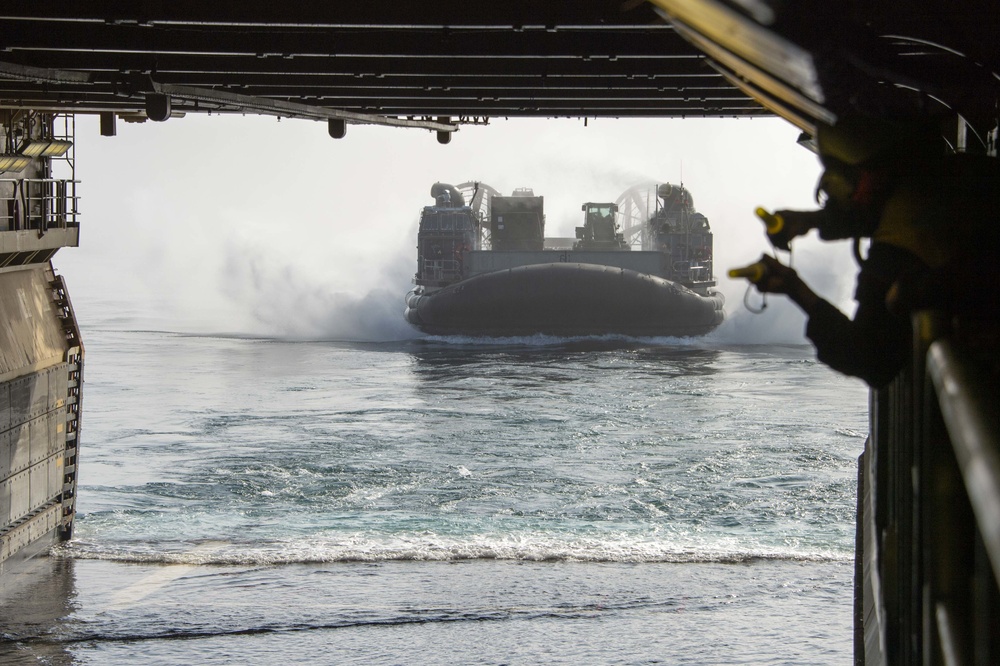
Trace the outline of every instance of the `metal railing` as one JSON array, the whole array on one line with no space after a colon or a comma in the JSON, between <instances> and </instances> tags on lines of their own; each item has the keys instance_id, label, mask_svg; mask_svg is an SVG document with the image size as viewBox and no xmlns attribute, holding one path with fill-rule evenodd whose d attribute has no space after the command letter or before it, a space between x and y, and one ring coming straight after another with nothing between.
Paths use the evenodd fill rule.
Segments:
<instances>
[{"instance_id":1,"label":"metal railing","mask_svg":"<svg viewBox=\"0 0 1000 666\"><path fill-rule=\"evenodd\" d=\"M78 180L46 178L44 179L0 179L0 231L16 231L32 229L42 232L49 229L75 227L79 226L79 216L77 188Z\"/></svg>"},{"instance_id":2,"label":"metal railing","mask_svg":"<svg viewBox=\"0 0 1000 666\"><path fill-rule=\"evenodd\" d=\"M423 264L421 278L431 280L449 280L460 279L462 276L462 266L460 262L456 260L424 260Z\"/></svg>"},{"instance_id":3,"label":"metal railing","mask_svg":"<svg viewBox=\"0 0 1000 666\"><path fill-rule=\"evenodd\" d=\"M700 260L702 261L677 261L673 263L671 279L682 282L694 282L711 279L712 271L712 261Z\"/></svg>"},{"instance_id":4,"label":"metal railing","mask_svg":"<svg viewBox=\"0 0 1000 666\"><path fill-rule=\"evenodd\" d=\"M1000 352L989 336L965 337L956 333L946 319L931 311L915 316L914 363L886 388L872 392L871 437L865 453L862 475L871 486L864 493L871 498L863 513L864 559L867 566L863 589L879 591L865 602L865 622L878 622L879 639L858 647L856 662L872 664L1000 664L1000 399ZM874 627L865 626L865 632L871 637ZM985 323L975 328L997 326Z\"/></svg>"}]
</instances>

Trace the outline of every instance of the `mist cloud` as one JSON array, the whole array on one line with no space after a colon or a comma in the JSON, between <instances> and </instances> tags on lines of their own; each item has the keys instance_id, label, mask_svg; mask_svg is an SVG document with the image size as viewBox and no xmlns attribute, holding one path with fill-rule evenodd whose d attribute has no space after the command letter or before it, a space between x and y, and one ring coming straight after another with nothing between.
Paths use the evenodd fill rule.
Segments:
<instances>
[{"instance_id":1,"label":"mist cloud","mask_svg":"<svg viewBox=\"0 0 1000 666\"><path fill-rule=\"evenodd\" d=\"M797 130L777 119L731 120L591 120L588 127L574 120L495 121L488 127L463 128L448 146L437 145L432 133L357 126L342 142L329 139L322 124L257 118L193 116L164 123L121 127L119 137L99 137L96 119L81 117L77 123L77 158L84 215L80 249L62 249L54 262L68 281L82 321L187 332L218 332L306 338L399 339L416 335L401 317L415 265L415 220L434 182L483 181L506 193L525 185L545 197L548 235L572 235L585 201L614 201L623 190L644 181L684 183L715 232L715 271L727 300L728 321L719 332L731 343L803 342L804 319L786 299L771 295L766 313L750 316L741 305L747 283L726 278L727 269L752 262L770 248L753 208L810 208L819 166L815 157L796 144ZM795 266L814 289L850 313L855 268L848 252L810 239L796 242Z\"/></svg>"},{"instance_id":2,"label":"mist cloud","mask_svg":"<svg viewBox=\"0 0 1000 666\"><path fill-rule=\"evenodd\" d=\"M409 339L417 336L417 332L403 320L404 297L416 262L407 244L402 244L384 258L384 265L368 267L368 282L361 293L345 292L342 285L309 275L305 270L287 262L277 261L262 248L239 242L232 242L227 245L220 281L224 284L223 293L253 318L253 333L288 338L328 339L358 341L383 341ZM415 224L410 231L414 239L416 234Z\"/></svg>"}]
</instances>

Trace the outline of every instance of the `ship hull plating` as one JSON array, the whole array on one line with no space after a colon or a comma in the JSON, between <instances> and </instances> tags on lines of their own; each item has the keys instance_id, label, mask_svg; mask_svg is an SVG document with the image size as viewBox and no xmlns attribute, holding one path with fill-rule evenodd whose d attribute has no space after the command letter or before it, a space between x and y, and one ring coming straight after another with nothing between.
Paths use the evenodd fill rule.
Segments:
<instances>
[{"instance_id":1,"label":"ship hull plating","mask_svg":"<svg viewBox=\"0 0 1000 666\"><path fill-rule=\"evenodd\" d=\"M64 285L47 263L0 271L0 321L4 322L5 345L0 349L0 576L4 576L57 541L71 536L75 508L77 439L83 355L76 324Z\"/></svg>"},{"instance_id":2,"label":"ship hull plating","mask_svg":"<svg viewBox=\"0 0 1000 666\"><path fill-rule=\"evenodd\" d=\"M551 263L522 266L478 275L429 293L414 289L407 297L406 320L423 332L432 335L515 336L542 334L575 336L615 334L637 336L702 336L718 326L724 318L722 295L717 293L702 296L679 284L656 276L613 266L573 263Z\"/></svg>"}]
</instances>

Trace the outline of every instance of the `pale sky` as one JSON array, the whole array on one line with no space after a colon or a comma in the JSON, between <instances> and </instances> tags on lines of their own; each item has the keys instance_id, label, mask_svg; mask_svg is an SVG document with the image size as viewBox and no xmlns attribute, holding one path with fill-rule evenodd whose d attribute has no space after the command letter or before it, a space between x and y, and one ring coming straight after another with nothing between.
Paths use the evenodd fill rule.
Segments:
<instances>
[{"instance_id":1,"label":"pale sky","mask_svg":"<svg viewBox=\"0 0 1000 666\"><path fill-rule=\"evenodd\" d=\"M684 183L715 232L716 273L726 297L729 320L720 331L725 342L802 342L803 318L780 297L770 296L766 314L749 316L742 306L747 283L726 278L727 268L752 262L769 249L754 208L812 208L819 167L816 156L796 144L799 131L780 119L588 120L493 120L488 127L463 127L448 145L438 144L433 132L352 125L342 141L329 138L324 122L216 115L172 119L164 123L119 124L117 137L100 137L96 117L77 117L76 160L82 218L81 247L61 249L53 262L67 281L83 326L115 325L166 330L343 339L400 339L419 335L402 321L403 299L415 268L415 226L421 207L434 203L428 193L433 182L484 181L504 193L525 186L545 197L548 236L572 236L584 201L613 201L629 186L648 181ZM850 313L855 266L846 245L798 240L793 263L814 288Z\"/></svg>"}]
</instances>

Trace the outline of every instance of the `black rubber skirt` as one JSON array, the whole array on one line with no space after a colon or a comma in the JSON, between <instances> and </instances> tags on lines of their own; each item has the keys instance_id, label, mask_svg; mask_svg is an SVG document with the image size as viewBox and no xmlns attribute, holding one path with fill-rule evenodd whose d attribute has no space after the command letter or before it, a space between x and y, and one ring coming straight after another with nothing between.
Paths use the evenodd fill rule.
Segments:
<instances>
[{"instance_id":1,"label":"black rubber skirt","mask_svg":"<svg viewBox=\"0 0 1000 666\"><path fill-rule=\"evenodd\" d=\"M718 293L702 296L672 281L626 269L601 265L570 263L551 263L524 266L475 276L428 294L413 292L407 295L406 320L422 332L433 335L512 336L543 334L566 336L617 334L639 336L694 336L707 334L724 320L724 297Z\"/></svg>"}]
</instances>

